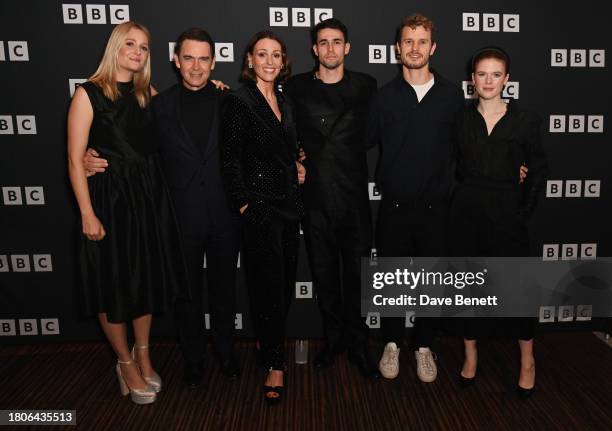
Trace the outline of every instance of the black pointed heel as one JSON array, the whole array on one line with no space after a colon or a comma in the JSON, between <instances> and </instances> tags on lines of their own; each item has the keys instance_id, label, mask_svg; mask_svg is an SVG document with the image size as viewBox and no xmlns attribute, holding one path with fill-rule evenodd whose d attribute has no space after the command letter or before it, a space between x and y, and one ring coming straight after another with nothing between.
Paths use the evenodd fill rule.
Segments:
<instances>
[{"instance_id":1,"label":"black pointed heel","mask_svg":"<svg viewBox=\"0 0 612 431\"><path fill-rule=\"evenodd\" d=\"M459 377L459 382L461 387L464 388L468 388L474 385L475 384L476 376L470 377L472 378L468 378L464 377L460 372Z\"/></svg>"},{"instance_id":2,"label":"black pointed heel","mask_svg":"<svg viewBox=\"0 0 612 431\"><path fill-rule=\"evenodd\" d=\"M263 388L264 394L264 399L268 405L274 405L279 404L282 400L287 383L286 382L286 368L279 369L269 368L268 373L272 371L283 371L283 386L268 386L264 384ZM269 396L269 394L276 394L276 396Z\"/></svg>"},{"instance_id":3,"label":"black pointed heel","mask_svg":"<svg viewBox=\"0 0 612 431\"><path fill-rule=\"evenodd\" d=\"M526 400L531 397L534 393L536 389L536 388L535 384L532 388L528 389L524 388L518 385L517 386L517 393L519 398L523 400Z\"/></svg>"}]
</instances>

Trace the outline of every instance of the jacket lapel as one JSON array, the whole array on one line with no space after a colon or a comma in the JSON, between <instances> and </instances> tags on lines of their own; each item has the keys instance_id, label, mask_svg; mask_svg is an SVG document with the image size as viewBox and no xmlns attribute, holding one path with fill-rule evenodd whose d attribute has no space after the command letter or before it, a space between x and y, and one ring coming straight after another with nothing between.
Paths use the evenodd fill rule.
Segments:
<instances>
[{"instance_id":1,"label":"jacket lapel","mask_svg":"<svg viewBox=\"0 0 612 431\"><path fill-rule=\"evenodd\" d=\"M249 84L248 88L254 103L252 108L254 112L268 130L279 139L282 139L281 132L281 124L276 117L276 116L263 95L256 86L255 84ZM280 98L279 99L279 109L281 109L281 115L285 115L282 110Z\"/></svg>"}]
</instances>

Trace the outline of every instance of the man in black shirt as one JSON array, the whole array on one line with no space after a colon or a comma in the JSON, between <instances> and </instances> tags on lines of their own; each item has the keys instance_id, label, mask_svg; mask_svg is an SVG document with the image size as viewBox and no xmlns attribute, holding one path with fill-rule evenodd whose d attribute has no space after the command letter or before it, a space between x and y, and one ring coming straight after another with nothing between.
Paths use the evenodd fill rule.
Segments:
<instances>
[{"instance_id":1,"label":"man in black shirt","mask_svg":"<svg viewBox=\"0 0 612 431\"><path fill-rule=\"evenodd\" d=\"M299 140L306 155L304 163L308 173L303 189L305 209L304 232L311 270L324 325L326 346L315 358L316 368L326 368L332 365L337 354L348 348L349 359L367 377L376 377L378 373L367 352L367 328L360 312L360 259L370 255L372 232L368 193L368 175L364 134L368 107L376 88L376 81L372 76L344 69L344 58L350 50L347 29L338 19L332 18L317 24L312 31L313 51L320 65L313 71L295 76L284 86L294 103Z\"/></svg>"},{"instance_id":2,"label":"man in black shirt","mask_svg":"<svg viewBox=\"0 0 612 431\"><path fill-rule=\"evenodd\" d=\"M368 130L369 146L380 145L380 156L377 169L376 178L382 197L377 220L376 239L377 252L379 257L447 256L447 235L446 231L448 204L453 178L452 153L452 133L455 116L464 105L464 96L460 89L429 68L429 59L436 49L433 22L423 15L416 14L404 20L397 33L397 43L402 65L401 73L379 90L373 101ZM412 347L415 351L418 378L425 382L433 382L438 374L433 353L430 349L438 325L436 319L416 318ZM395 378L399 372L399 354L404 333L404 318L383 318L381 322L386 345L378 367L385 378Z\"/></svg>"},{"instance_id":3,"label":"man in black shirt","mask_svg":"<svg viewBox=\"0 0 612 431\"><path fill-rule=\"evenodd\" d=\"M208 80L214 67L214 43L208 33L201 29L193 28L182 33L176 42L174 60L181 77L181 83L173 86L153 98L152 106L162 165L170 190L181 231L186 264L191 286L192 299L176 298L176 317L180 345L185 361L185 383L192 389L201 383L206 345L204 337L202 292L204 257L206 253L207 283L211 314L211 325L222 372L229 377L235 377L240 373L233 354L234 335L236 267L240 242L239 221L230 208L221 180L218 138L219 106L223 93ZM105 163L100 158L91 165L86 162L86 169L97 171L95 163Z\"/></svg>"}]
</instances>

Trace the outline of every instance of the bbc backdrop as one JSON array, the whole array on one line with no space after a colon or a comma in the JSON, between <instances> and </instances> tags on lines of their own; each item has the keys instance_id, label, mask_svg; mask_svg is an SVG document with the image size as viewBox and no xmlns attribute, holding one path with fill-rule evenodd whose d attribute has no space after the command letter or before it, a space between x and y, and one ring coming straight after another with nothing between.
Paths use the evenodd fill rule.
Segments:
<instances>
[{"instance_id":1,"label":"bbc backdrop","mask_svg":"<svg viewBox=\"0 0 612 431\"><path fill-rule=\"evenodd\" d=\"M551 170L537 211L530 224L534 255L541 255L543 260L588 259L610 255L612 232L610 221L612 144L608 128L611 94L606 57L610 47L609 27L610 5L596 0L578 2L477 0L445 1L353 1L345 0L250 2L227 0L216 2L124 1L120 4L14 0L0 2L0 217L0 343L29 343L101 338L95 319L85 319L78 312L75 246L79 233L76 205L67 179L65 115L75 87L95 71L113 25L131 19L145 24L152 31L153 84L162 91L178 80L171 62L174 40L186 27L199 26L209 31L216 42L216 67L212 76L236 88L245 43L257 30L272 29L285 40L295 73L311 70L314 64L308 30L319 21L334 16L348 24L351 48L346 67L373 75L381 86L394 77L400 69L394 47L395 29L403 17L419 10L437 23L437 50L431 61L437 71L463 89L466 99L475 97L468 73L469 56L481 46L496 45L508 50L513 62L510 81L503 95L540 114L544 120L542 135ZM302 243L295 294L287 328L289 337L320 337L321 323L316 303L317 285L313 285ZM542 304L539 331L600 329L607 323L575 311ZM240 266L236 323L239 335L252 335L243 274ZM173 332L172 313L154 321L153 335L172 336ZM369 184L371 205L375 216L380 197L373 182ZM367 155L372 178L377 156L374 150ZM376 315L366 317L371 328L379 327ZM407 315L406 326L411 327L413 319ZM209 328L209 315L201 318Z\"/></svg>"}]
</instances>

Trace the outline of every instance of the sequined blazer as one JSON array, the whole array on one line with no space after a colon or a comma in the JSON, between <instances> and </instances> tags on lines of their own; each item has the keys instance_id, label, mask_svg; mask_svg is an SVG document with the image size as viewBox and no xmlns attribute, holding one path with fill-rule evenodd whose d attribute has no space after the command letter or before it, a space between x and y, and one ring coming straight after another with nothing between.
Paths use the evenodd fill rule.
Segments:
<instances>
[{"instance_id":1,"label":"sequined blazer","mask_svg":"<svg viewBox=\"0 0 612 431\"><path fill-rule=\"evenodd\" d=\"M298 220L303 216L303 208L299 193L296 164L298 143L292 104L287 96L277 90L276 94L282 121L279 122L263 95L254 83L248 83L227 96L223 102L220 133L220 148L223 182L231 202L236 210L249 203L248 211L255 212L262 216L279 216L285 219Z\"/></svg>"}]
</instances>

